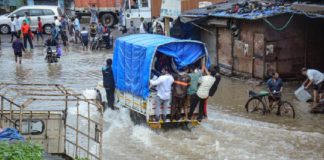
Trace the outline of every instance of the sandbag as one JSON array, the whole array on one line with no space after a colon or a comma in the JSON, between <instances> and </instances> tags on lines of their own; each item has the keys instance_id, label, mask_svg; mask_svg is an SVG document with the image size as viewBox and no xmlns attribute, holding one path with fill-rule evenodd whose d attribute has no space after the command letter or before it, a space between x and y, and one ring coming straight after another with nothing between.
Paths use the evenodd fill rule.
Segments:
<instances>
[{"instance_id":1,"label":"sandbag","mask_svg":"<svg viewBox=\"0 0 324 160\"><path fill-rule=\"evenodd\" d=\"M313 97L304 89L304 86L302 86L298 88L294 93L297 99L302 102L306 102Z\"/></svg>"}]
</instances>

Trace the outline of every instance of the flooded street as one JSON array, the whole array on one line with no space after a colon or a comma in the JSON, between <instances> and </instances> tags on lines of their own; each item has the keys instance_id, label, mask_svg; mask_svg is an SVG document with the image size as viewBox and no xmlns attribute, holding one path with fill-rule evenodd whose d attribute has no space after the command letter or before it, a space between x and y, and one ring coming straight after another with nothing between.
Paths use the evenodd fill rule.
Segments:
<instances>
[{"instance_id":1,"label":"flooded street","mask_svg":"<svg viewBox=\"0 0 324 160\"><path fill-rule=\"evenodd\" d=\"M250 83L240 80L224 77L215 96L209 100L208 119L190 132L183 130L154 131L145 126L136 126L130 121L128 110L112 111L108 110L105 114L104 151L105 159L155 159L159 160L170 159L180 160L185 159L225 159L229 160L236 159L278 159L282 160L293 159L314 159L319 160L324 159L324 115L310 115L308 105L296 101L292 92L299 86L297 82L284 84L284 99L289 101L295 106L296 114L296 119L289 119L276 116L274 111L269 115L264 116L246 113L244 106L248 98L248 90L263 90L263 86L256 87ZM102 78L101 68L107 58L112 56L112 50L105 50L94 52L83 52L81 46L71 46L71 52L63 54L58 64L47 64L44 59L45 55L44 48L40 47L41 43L37 44L32 53L24 54L22 65L15 65L14 56L11 46L8 42L3 42L0 54L0 82L21 83L57 83L81 92L86 89L93 89Z\"/></svg>"}]
</instances>

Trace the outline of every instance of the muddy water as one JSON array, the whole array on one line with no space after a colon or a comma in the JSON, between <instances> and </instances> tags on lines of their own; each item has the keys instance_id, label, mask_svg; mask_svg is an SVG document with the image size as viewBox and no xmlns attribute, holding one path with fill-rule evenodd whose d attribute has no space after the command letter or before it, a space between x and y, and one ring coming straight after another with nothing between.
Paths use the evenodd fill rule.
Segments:
<instances>
[{"instance_id":1,"label":"muddy water","mask_svg":"<svg viewBox=\"0 0 324 160\"><path fill-rule=\"evenodd\" d=\"M273 114L263 116L246 113L243 106L247 99L247 91L253 89L262 91L263 87L257 87L244 81L227 78L223 78L218 91L214 98L209 99L208 120L197 127L190 132L182 130L158 131L153 131L145 126L134 126L129 117L128 111L124 110L113 112L108 110L105 114L104 151L105 159L225 159L324 159L324 118L321 114L316 116L308 114L309 106L298 102L293 98L292 91L299 86L297 83L286 83L284 97L295 105L297 113L297 117L295 120L278 117ZM23 65L15 65L12 51L9 43L3 43L0 59L0 82L28 83L59 83L79 91L95 87L97 82L101 79L101 73L100 69L106 58L111 57L111 53L107 51L98 52L94 53L90 52L82 52L80 46L73 46L70 53L64 54L59 63L54 65L47 64L44 60L45 54L42 47L37 47L32 53L24 54Z\"/></svg>"}]
</instances>

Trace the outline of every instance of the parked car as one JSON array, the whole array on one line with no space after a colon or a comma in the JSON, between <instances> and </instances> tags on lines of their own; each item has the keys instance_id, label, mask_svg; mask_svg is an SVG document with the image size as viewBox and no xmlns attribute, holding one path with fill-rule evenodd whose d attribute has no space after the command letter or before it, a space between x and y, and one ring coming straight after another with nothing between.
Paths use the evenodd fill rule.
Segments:
<instances>
[{"instance_id":1,"label":"parked car","mask_svg":"<svg viewBox=\"0 0 324 160\"><path fill-rule=\"evenodd\" d=\"M25 15L25 12L28 12L30 16L31 20L31 29L32 31L36 31L37 25L37 17L41 17L42 22L44 31L46 34L50 34L51 30L51 24L54 23L54 16L61 17L62 13L61 9L56 6L36 5L34 6L24 6L8 14L7 14L0 16L0 31L2 34L6 34L10 33L10 27L11 17L14 16L18 15L20 17L19 20L21 25Z\"/></svg>"}]
</instances>

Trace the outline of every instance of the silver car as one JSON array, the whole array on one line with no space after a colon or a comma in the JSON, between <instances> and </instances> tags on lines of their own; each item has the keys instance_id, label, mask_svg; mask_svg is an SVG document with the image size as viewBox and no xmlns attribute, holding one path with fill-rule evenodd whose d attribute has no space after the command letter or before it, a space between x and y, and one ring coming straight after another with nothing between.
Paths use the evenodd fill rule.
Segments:
<instances>
[{"instance_id":1,"label":"silver car","mask_svg":"<svg viewBox=\"0 0 324 160\"><path fill-rule=\"evenodd\" d=\"M22 22L25 18L25 12L29 13L31 19L31 23L30 26L32 31L36 31L38 24L37 17L41 17L42 22L43 26L43 29L46 34L50 34L51 32L51 26L54 22L54 16L61 17L62 13L61 9L56 6L36 5L32 6L24 6L8 14L2 15L0 17L0 31L2 34L6 34L10 33L10 29L11 19L12 16L17 16L17 14L20 18L19 19L20 24L22 24Z\"/></svg>"}]
</instances>

